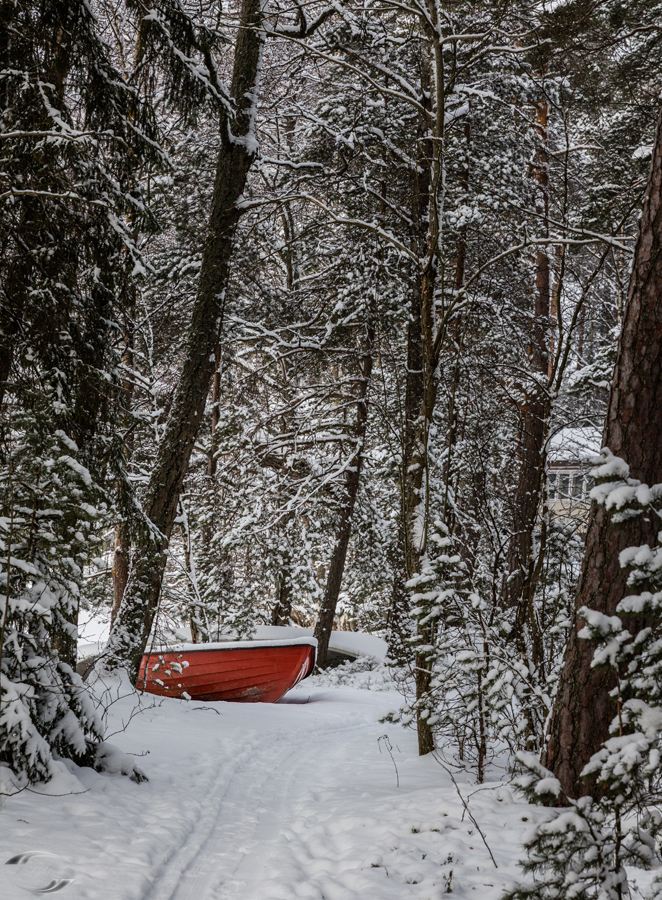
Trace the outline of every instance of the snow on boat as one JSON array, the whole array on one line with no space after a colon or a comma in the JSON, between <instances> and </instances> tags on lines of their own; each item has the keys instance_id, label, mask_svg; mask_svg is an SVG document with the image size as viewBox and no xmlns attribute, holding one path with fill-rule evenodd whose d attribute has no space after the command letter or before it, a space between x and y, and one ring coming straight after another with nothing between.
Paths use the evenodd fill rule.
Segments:
<instances>
[{"instance_id":1,"label":"snow on boat","mask_svg":"<svg viewBox=\"0 0 662 900\"><path fill-rule=\"evenodd\" d=\"M312 673L315 664L317 640L309 636L277 640L227 641L203 644L184 644L145 654L140 669L137 688L161 696L208 701L235 701L272 703L277 701L289 690Z\"/></svg>"}]
</instances>

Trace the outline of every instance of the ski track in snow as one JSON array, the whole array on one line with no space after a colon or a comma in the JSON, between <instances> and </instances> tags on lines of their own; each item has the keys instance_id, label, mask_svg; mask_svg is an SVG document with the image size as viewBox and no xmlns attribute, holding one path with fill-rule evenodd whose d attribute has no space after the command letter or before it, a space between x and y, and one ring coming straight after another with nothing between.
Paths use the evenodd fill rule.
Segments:
<instances>
[{"instance_id":1,"label":"ski track in snow","mask_svg":"<svg viewBox=\"0 0 662 900\"><path fill-rule=\"evenodd\" d=\"M248 900L262 895L256 892L276 843L303 764L309 761L314 749L319 752L322 748L322 738L342 738L347 732L368 727L360 725L349 728L338 728L308 737L312 744L302 747L286 736L279 736L269 748L254 746L244 752L229 781L224 775L206 802L206 809L184 845L168 861L164 871L146 895L145 900Z\"/></svg>"},{"instance_id":2,"label":"ski track in snow","mask_svg":"<svg viewBox=\"0 0 662 900\"><path fill-rule=\"evenodd\" d=\"M293 690L281 704L201 704L164 700L135 717L125 731L109 739L127 752L148 753L139 763L151 780L138 786L127 779L66 767L46 789L51 796L23 793L7 801L0 814L0 898L19 900L29 893L15 882L18 869L1 865L10 855L40 849L67 858L76 873L75 881L57 893L64 900L406 900L452 900L446 891L468 900L498 900L504 885L518 875L522 831L547 813L514 800L509 788L497 782L478 786L465 774L458 782L500 866L495 869L446 772L431 757L417 758L415 732L379 722L384 713L399 705L399 697L390 691L321 686L313 679ZM127 721L133 698L126 698L111 709L116 721ZM381 736L390 737L391 754Z\"/></svg>"}]
</instances>

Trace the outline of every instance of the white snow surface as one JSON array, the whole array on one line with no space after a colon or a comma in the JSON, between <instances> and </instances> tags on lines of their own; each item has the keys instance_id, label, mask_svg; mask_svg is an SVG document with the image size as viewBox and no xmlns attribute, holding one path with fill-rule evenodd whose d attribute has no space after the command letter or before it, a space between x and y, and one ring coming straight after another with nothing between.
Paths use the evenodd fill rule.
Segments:
<instances>
[{"instance_id":1,"label":"white snow surface","mask_svg":"<svg viewBox=\"0 0 662 900\"><path fill-rule=\"evenodd\" d=\"M595 429L589 427L575 426L561 429L549 438L547 448L550 464L559 463L565 461L576 464L581 462L585 462L600 451L602 434Z\"/></svg>"},{"instance_id":2,"label":"white snow surface","mask_svg":"<svg viewBox=\"0 0 662 900\"><path fill-rule=\"evenodd\" d=\"M509 786L494 780L478 786L466 772L457 776L458 784L497 861L496 869L472 821L467 815L448 774L432 756L417 757L415 732L378 721L401 700L383 681L376 690L334 686L312 677L276 704L203 703L128 694L109 707L107 737L123 751L134 755L150 782L142 783L58 762L59 773L50 784L10 797L0 809L0 896L5 900L26 898L27 867L2 864L13 856L39 850L63 858L66 862L45 858L51 869L67 865L75 878L57 893L64 900L400 900L443 900L448 886L455 898L497 900L505 884L517 876L523 831L550 813L514 799Z\"/></svg>"},{"instance_id":3,"label":"white snow surface","mask_svg":"<svg viewBox=\"0 0 662 900\"><path fill-rule=\"evenodd\" d=\"M330 638L329 648L357 656L367 656L382 661L386 658L388 647L387 642L373 634L359 632L341 631L332 630ZM262 641L269 639L287 638L305 635L313 636L313 629L292 626L288 627L257 625L255 631L255 639Z\"/></svg>"},{"instance_id":4,"label":"white snow surface","mask_svg":"<svg viewBox=\"0 0 662 900\"><path fill-rule=\"evenodd\" d=\"M386 658L388 647L387 642L373 634L345 631L332 631L329 644L332 649L359 656L369 656L381 661Z\"/></svg>"}]
</instances>

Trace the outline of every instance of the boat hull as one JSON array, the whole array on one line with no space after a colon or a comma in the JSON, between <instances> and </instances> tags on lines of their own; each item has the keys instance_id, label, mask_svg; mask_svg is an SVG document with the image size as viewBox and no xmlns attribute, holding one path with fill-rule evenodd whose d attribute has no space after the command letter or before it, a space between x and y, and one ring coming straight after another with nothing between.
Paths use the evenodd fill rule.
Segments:
<instances>
[{"instance_id":1,"label":"boat hull","mask_svg":"<svg viewBox=\"0 0 662 900\"><path fill-rule=\"evenodd\" d=\"M254 642L241 642L207 645L192 645L147 654L143 657L137 685L139 689L161 696L207 701L276 702L289 690L313 672L317 642L313 640Z\"/></svg>"}]
</instances>

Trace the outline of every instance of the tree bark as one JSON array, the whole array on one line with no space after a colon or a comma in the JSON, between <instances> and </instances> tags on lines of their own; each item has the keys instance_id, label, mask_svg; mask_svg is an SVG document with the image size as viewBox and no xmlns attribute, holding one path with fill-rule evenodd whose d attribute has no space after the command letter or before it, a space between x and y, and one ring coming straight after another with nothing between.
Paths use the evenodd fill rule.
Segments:
<instances>
[{"instance_id":1,"label":"tree bark","mask_svg":"<svg viewBox=\"0 0 662 900\"><path fill-rule=\"evenodd\" d=\"M113 602L111 610L110 629L112 630L119 611L128 581L130 560L130 533L127 523L123 520L116 525L112 567L113 589Z\"/></svg>"},{"instance_id":2,"label":"tree bark","mask_svg":"<svg viewBox=\"0 0 662 900\"><path fill-rule=\"evenodd\" d=\"M112 630L120 608L129 577L131 550L131 531L129 519L134 508L127 495L127 485L119 483L119 506L123 513L115 529L112 572L113 582L113 602L111 610L110 629ZM134 434L130 426L132 406L134 397L134 382L131 374L134 364L134 338L133 327L126 321L124 327L125 346L122 361L128 371L122 381L119 393L124 405L124 423L127 427L127 434L124 444L125 455L127 460L131 458L134 446ZM135 303L130 304L130 313L135 312Z\"/></svg>"},{"instance_id":3,"label":"tree bark","mask_svg":"<svg viewBox=\"0 0 662 900\"><path fill-rule=\"evenodd\" d=\"M137 530L132 571L106 653L106 668L126 667L135 681L159 599L167 549L190 456L202 421L211 379L216 365L216 350L235 232L242 212L238 206L256 150L254 130L255 106L259 84L260 64L264 33L261 28L264 13L261 0L243 0L235 49L231 94L235 104L234 117L222 115L221 138L210 216L204 248L198 290L193 310L182 370L171 409L159 447L143 506L147 519Z\"/></svg>"},{"instance_id":4,"label":"tree bark","mask_svg":"<svg viewBox=\"0 0 662 900\"><path fill-rule=\"evenodd\" d=\"M212 397L212 413L210 447L210 455L208 463L208 474L211 479L215 477L217 468L216 447L216 432L220 418L220 411L219 407L221 386L221 346L220 341L216 344L215 355L215 368L213 376Z\"/></svg>"},{"instance_id":5,"label":"tree bark","mask_svg":"<svg viewBox=\"0 0 662 900\"><path fill-rule=\"evenodd\" d=\"M630 464L630 476L650 485L662 481L662 108L659 115L651 169L645 195L641 219L603 436L603 445ZM548 743L543 762L556 775L568 797L591 792L591 784L580 777L582 769L609 735L609 726L615 712L615 704L609 694L616 681L611 673L592 669L593 646L577 637L583 623L576 613L552 716ZM641 515L617 525L612 524L605 508L594 506L591 513L582 569L576 597L576 609L586 606L611 617L625 594L628 572L619 566L619 554L625 547L656 544L659 522ZM635 634L646 623L632 622Z\"/></svg>"},{"instance_id":6,"label":"tree bark","mask_svg":"<svg viewBox=\"0 0 662 900\"><path fill-rule=\"evenodd\" d=\"M434 270L431 265L426 265L430 240L430 201L433 147L430 138L430 60L424 51L421 60L421 95L427 98L427 112L419 117L419 153L414 176L411 219L414 224L413 245L422 264L412 287L407 334L407 367L405 391L405 412L402 475L402 509L406 578L410 578L420 569L420 556L423 548L420 538L422 492L426 459L425 447L427 434L426 410L432 374L427 365L426 328L431 326L433 315L432 307Z\"/></svg>"},{"instance_id":7,"label":"tree bark","mask_svg":"<svg viewBox=\"0 0 662 900\"><path fill-rule=\"evenodd\" d=\"M291 566L284 564L278 574L277 583L277 592L276 603L272 612L271 624L275 626L287 626L291 624L292 602L292 573Z\"/></svg>"},{"instance_id":8,"label":"tree bark","mask_svg":"<svg viewBox=\"0 0 662 900\"><path fill-rule=\"evenodd\" d=\"M364 444L367 428L367 396L372 376L375 329L371 312L366 329L366 342L361 364L361 377L359 384L355 433L357 448L350 462L346 475L346 496L341 512L341 520L337 539L329 566L324 595L314 633L318 641L317 664L319 668L324 668L327 662L328 648L342 582L348 546L351 535L353 515L360 482Z\"/></svg>"},{"instance_id":9,"label":"tree bark","mask_svg":"<svg viewBox=\"0 0 662 900\"><path fill-rule=\"evenodd\" d=\"M189 598L189 620L192 644L209 642L209 629L204 607L200 603L197 588L197 578L195 570L195 560L192 554L191 535L187 512L184 500L180 499L181 532L184 554L184 561L187 584L187 591Z\"/></svg>"},{"instance_id":10,"label":"tree bark","mask_svg":"<svg viewBox=\"0 0 662 900\"><path fill-rule=\"evenodd\" d=\"M532 599L526 589L533 567L533 535L537 520L544 478L545 450L550 403L546 384L549 377L549 358L550 272L549 259L545 248L540 248L536 255L536 283L534 317L531 333L530 363L534 382L525 401L521 419L520 470L514 505L513 530L508 549L505 574L501 594L502 608L516 610L514 638L523 648L525 624L532 619L528 606ZM548 118L548 105L543 101L536 109L536 128L540 141L535 176L542 194L545 228L547 230L549 184L546 147Z\"/></svg>"},{"instance_id":11,"label":"tree bark","mask_svg":"<svg viewBox=\"0 0 662 900\"><path fill-rule=\"evenodd\" d=\"M405 428L402 479L403 528L406 578L410 578L421 569L421 560L426 550L428 517L427 471L428 467L428 435L437 396L437 371L438 354L435 350L437 327L443 327L435 321L435 291L439 230L437 192L441 181L442 149L444 133L445 90L443 60L436 32L426 29L428 42L421 55L421 94L425 110L419 117L419 151L415 176L412 215L415 230L413 242L420 261L420 270L413 289L407 338L407 372L405 406ZM427 656L417 651L414 658L416 697L418 702L429 690L432 674ZM419 754L424 755L434 750L434 736L426 717L420 715L420 709L417 714L417 727ZM432 642L427 627L418 627L419 644L428 645ZM432 22L436 21L436 8L429 5Z\"/></svg>"}]
</instances>

